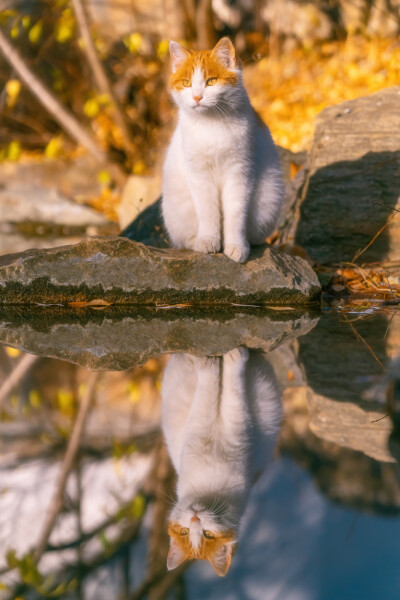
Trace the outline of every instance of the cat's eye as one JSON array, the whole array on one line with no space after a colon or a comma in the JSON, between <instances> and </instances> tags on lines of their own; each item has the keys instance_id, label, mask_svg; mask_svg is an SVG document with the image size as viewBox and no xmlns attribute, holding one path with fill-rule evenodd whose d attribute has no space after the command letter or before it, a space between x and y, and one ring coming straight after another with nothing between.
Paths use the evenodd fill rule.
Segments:
<instances>
[{"instance_id":1,"label":"cat's eye","mask_svg":"<svg viewBox=\"0 0 400 600\"><path fill-rule=\"evenodd\" d=\"M182 82L183 86L186 87L191 87L191 81L187 79L183 79Z\"/></svg>"},{"instance_id":2,"label":"cat's eye","mask_svg":"<svg viewBox=\"0 0 400 600\"><path fill-rule=\"evenodd\" d=\"M188 535L189 531L189 529L187 528L182 528L180 531L180 535Z\"/></svg>"},{"instance_id":3,"label":"cat's eye","mask_svg":"<svg viewBox=\"0 0 400 600\"><path fill-rule=\"evenodd\" d=\"M215 77L211 78L210 78L206 81L206 85L208 86L212 86L216 84L217 80L217 78Z\"/></svg>"},{"instance_id":4,"label":"cat's eye","mask_svg":"<svg viewBox=\"0 0 400 600\"><path fill-rule=\"evenodd\" d=\"M215 537L213 533L211 531L207 530L203 530L203 535L208 539L215 539Z\"/></svg>"}]
</instances>

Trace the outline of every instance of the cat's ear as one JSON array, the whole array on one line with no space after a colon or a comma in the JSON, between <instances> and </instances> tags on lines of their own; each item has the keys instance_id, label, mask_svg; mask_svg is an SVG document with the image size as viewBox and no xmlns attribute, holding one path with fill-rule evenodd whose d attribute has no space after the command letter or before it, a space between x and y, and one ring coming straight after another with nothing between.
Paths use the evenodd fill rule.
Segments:
<instances>
[{"instance_id":1,"label":"cat's ear","mask_svg":"<svg viewBox=\"0 0 400 600\"><path fill-rule=\"evenodd\" d=\"M234 551L234 543L230 543L222 545L222 546L208 559L217 575L221 576L225 576L229 570L231 563L232 556Z\"/></svg>"},{"instance_id":2,"label":"cat's ear","mask_svg":"<svg viewBox=\"0 0 400 600\"><path fill-rule=\"evenodd\" d=\"M212 50L212 54L228 69L232 69L236 68L237 64L234 46L231 41L228 37L223 37Z\"/></svg>"},{"instance_id":3,"label":"cat's ear","mask_svg":"<svg viewBox=\"0 0 400 600\"><path fill-rule=\"evenodd\" d=\"M185 61L190 55L190 51L185 48L176 42L171 40L169 44L169 48L171 57L172 65L172 72L176 72L177 70Z\"/></svg>"},{"instance_id":4,"label":"cat's ear","mask_svg":"<svg viewBox=\"0 0 400 600\"><path fill-rule=\"evenodd\" d=\"M187 557L182 549L172 537L170 543L170 548L167 559L167 568L169 571L174 569L180 565Z\"/></svg>"}]
</instances>

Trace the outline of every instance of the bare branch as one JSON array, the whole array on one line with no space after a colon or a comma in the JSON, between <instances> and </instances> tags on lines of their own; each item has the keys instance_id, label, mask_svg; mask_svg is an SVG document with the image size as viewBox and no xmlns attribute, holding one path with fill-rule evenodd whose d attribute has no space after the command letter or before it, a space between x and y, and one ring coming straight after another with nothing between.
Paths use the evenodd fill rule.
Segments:
<instances>
[{"instance_id":1,"label":"bare branch","mask_svg":"<svg viewBox=\"0 0 400 600\"><path fill-rule=\"evenodd\" d=\"M125 183L126 177L117 165L110 165L108 159L107 154L100 149L97 143L72 114L66 110L56 97L48 89L26 64L23 59L11 44L0 28L0 51L4 56L7 61L15 70L21 79L44 107L67 133L77 142L87 149L94 157L98 162L109 167L112 174L121 186Z\"/></svg>"},{"instance_id":2,"label":"bare branch","mask_svg":"<svg viewBox=\"0 0 400 600\"><path fill-rule=\"evenodd\" d=\"M100 91L108 96L114 113L115 122L121 131L125 147L129 152L133 153L134 147L124 114L114 95L109 81L102 64L98 56L88 24L88 18L82 0L72 0L75 14L84 46L84 53L90 66L99 91Z\"/></svg>"},{"instance_id":3,"label":"bare branch","mask_svg":"<svg viewBox=\"0 0 400 600\"><path fill-rule=\"evenodd\" d=\"M199 0L196 12L197 45L198 49L206 49L214 46L216 40L215 37L215 33L213 25L213 21L212 0Z\"/></svg>"},{"instance_id":4,"label":"bare branch","mask_svg":"<svg viewBox=\"0 0 400 600\"><path fill-rule=\"evenodd\" d=\"M194 0L180 0L180 2L184 17L189 38L194 39L196 36L196 24L195 26L196 18L196 10Z\"/></svg>"},{"instance_id":5,"label":"bare branch","mask_svg":"<svg viewBox=\"0 0 400 600\"><path fill-rule=\"evenodd\" d=\"M62 508L65 489L68 478L73 466L78 450L85 423L93 401L95 393L95 387L99 377L99 373L92 373L89 378L87 391L80 404L79 410L74 427L67 449L62 465L55 493L50 505L43 530L34 552L34 559L38 563L46 548L50 536L59 513Z\"/></svg>"}]
</instances>

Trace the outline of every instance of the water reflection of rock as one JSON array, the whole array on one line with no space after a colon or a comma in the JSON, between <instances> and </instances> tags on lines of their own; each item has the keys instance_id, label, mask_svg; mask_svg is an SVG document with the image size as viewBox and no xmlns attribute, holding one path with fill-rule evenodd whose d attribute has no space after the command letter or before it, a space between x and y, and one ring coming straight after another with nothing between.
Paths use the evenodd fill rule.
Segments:
<instances>
[{"instance_id":1,"label":"water reflection of rock","mask_svg":"<svg viewBox=\"0 0 400 600\"><path fill-rule=\"evenodd\" d=\"M392 313L368 316L332 313L324 318L310 334L299 341L298 356L304 372L307 385L307 400L311 416L310 427L314 434L325 440L360 451L380 461L393 461L387 446L387 439L391 429L390 419L382 418L386 413L385 407L374 399L366 400L364 394L371 384L371 378L384 374L386 363L398 341L398 317Z\"/></svg>"},{"instance_id":2,"label":"water reflection of rock","mask_svg":"<svg viewBox=\"0 0 400 600\"><path fill-rule=\"evenodd\" d=\"M264 356L241 347L230 351L222 357L196 357L186 354L172 356L167 366L163 381L163 428L171 458L177 473L177 499L170 514L169 531L171 541L167 564L169 569L174 569L186 560L196 558L208 560L218 575L224 576L230 568L231 560L239 542L239 528L251 488L257 478L270 464L275 447L281 419L280 393L273 369Z\"/></svg>"},{"instance_id":3,"label":"water reflection of rock","mask_svg":"<svg viewBox=\"0 0 400 600\"><path fill-rule=\"evenodd\" d=\"M255 309L220 309L194 310L189 308L181 309L145 309L109 307L105 310L82 309L76 310L59 307L11 307L1 306L0 311L0 342L30 353L58 358L74 362L93 370L123 370L145 362L153 356L173 352L189 352L200 355L219 355L241 345L267 352L284 342L306 333L318 322L318 315L298 310L283 311Z\"/></svg>"},{"instance_id":4,"label":"water reflection of rock","mask_svg":"<svg viewBox=\"0 0 400 600\"><path fill-rule=\"evenodd\" d=\"M384 364L398 350L398 313L361 318L350 325L347 317L333 313L324 317L316 328L290 346L285 345L279 348L271 355L274 367L284 388L283 401L285 412L279 446L281 453L290 456L311 473L319 489L330 498L338 503L360 509L387 514L399 513L400 508L400 485L397 467L393 462L393 450L390 446L392 423L387 416L387 407L375 392L365 397L375 376L380 381L383 370L376 358ZM354 334L354 327L362 339Z\"/></svg>"}]
</instances>

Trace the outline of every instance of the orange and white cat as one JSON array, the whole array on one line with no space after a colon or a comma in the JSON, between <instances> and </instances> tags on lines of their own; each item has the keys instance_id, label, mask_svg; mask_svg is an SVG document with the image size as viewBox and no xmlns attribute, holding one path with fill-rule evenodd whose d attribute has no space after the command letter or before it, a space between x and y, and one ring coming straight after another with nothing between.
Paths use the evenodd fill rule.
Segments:
<instances>
[{"instance_id":1,"label":"orange and white cat","mask_svg":"<svg viewBox=\"0 0 400 600\"><path fill-rule=\"evenodd\" d=\"M275 446L281 418L280 396L273 369L263 354L250 352L245 348L237 348L220 357L209 358L197 357L187 354L178 354L171 357L165 371L162 387L162 414L163 428L172 462L177 473L177 501L171 512L169 525L170 547L167 562L168 569L173 569L188 558L208 560L218 575L223 576L229 569L238 539L240 523L251 487L256 477L270 462Z\"/></svg>"},{"instance_id":2,"label":"orange and white cat","mask_svg":"<svg viewBox=\"0 0 400 600\"><path fill-rule=\"evenodd\" d=\"M179 109L179 119L166 156L163 175L162 208L164 221L173 247L188 248L207 253L223 251L229 258L242 263L248 258L250 244L262 244L275 228L281 208L284 189L278 155L268 128L254 111L243 84L241 73L231 41L225 37L210 51L190 51L173 41L169 42L172 64L170 91Z\"/></svg>"}]
</instances>

